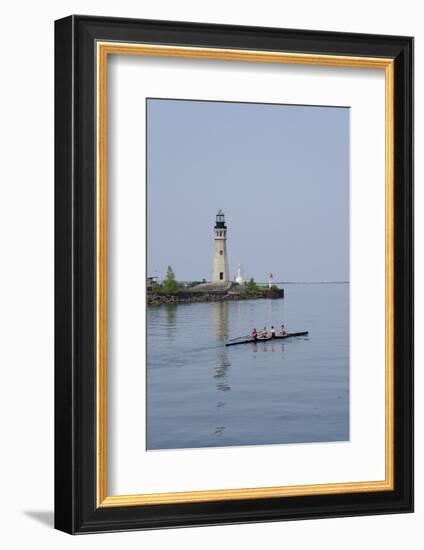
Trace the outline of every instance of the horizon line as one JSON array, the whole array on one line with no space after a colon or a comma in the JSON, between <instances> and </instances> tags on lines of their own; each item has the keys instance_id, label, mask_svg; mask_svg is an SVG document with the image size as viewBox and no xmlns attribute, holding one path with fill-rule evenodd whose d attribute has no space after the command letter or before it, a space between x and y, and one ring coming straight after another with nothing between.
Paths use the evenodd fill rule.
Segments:
<instances>
[{"instance_id":1,"label":"horizon line","mask_svg":"<svg viewBox=\"0 0 424 550\"><path fill-rule=\"evenodd\" d=\"M348 280L336 280L310 281L301 280L297 281L276 281L271 284L348 284L351 282ZM181 280L178 282L184 283L197 282L196 278L191 280ZM268 285L270 281L255 281L256 284L264 284ZM230 282L236 282L234 281L227 281ZM210 280L205 282L211 282Z\"/></svg>"}]
</instances>

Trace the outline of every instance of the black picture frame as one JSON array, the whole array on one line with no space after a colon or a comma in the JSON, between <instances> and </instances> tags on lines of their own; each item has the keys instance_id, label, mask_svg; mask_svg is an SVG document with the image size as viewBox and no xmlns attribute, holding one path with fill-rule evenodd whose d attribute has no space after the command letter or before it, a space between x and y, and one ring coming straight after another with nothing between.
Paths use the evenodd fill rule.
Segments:
<instances>
[{"instance_id":1,"label":"black picture frame","mask_svg":"<svg viewBox=\"0 0 424 550\"><path fill-rule=\"evenodd\" d=\"M55 528L73 534L140 529L256 522L407 512L413 511L413 39L409 37L202 24L73 15L55 22ZM96 502L96 180L96 162L95 45L98 40L130 42L325 54L341 56L388 57L395 62L394 101L394 300L396 335L394 351L394 481L394 490L386 491L157 505L98 508Z\"/></svg>"}]
</instances>

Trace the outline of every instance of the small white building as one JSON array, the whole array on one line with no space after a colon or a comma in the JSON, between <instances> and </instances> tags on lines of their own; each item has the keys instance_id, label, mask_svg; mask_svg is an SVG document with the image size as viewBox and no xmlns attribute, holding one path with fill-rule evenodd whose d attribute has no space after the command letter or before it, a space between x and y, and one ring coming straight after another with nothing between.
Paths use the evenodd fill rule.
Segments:
<instances>
[{"instance_id":1,"label":"small white building","mask_svg":"<svg viewBox=\"0 0 424 550\"><path fill-rule=\"evenodd\" d=\"M242 274L242 268L240 264L238 264L237 270L235 278L235 282L241 285L245 282L243 277Z\"/></svg>"}]
</instances>

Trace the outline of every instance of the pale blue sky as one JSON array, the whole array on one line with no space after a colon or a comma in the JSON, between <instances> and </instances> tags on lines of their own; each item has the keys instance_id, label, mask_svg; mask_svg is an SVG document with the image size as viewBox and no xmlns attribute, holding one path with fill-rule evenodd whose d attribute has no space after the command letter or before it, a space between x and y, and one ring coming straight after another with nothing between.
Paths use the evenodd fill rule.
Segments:
<instances>
[{"instance_id":1,"label":"pale blue sky","mask_svg":"<svg viewBox=\"0 0 424 550\"><path fill-rule=\"evenodd\" d=\"M348 281L349 274L349 109L344 107L325 107L148 99L147 105L148 274L163 277L168 265L172 266L179 280L211 279L213 248L213 227L216 213L221 207L226 215L230 274L234 275L239 262L256 281L265 281L271 270L276 281Z\"/></svg>"}]
</instances>

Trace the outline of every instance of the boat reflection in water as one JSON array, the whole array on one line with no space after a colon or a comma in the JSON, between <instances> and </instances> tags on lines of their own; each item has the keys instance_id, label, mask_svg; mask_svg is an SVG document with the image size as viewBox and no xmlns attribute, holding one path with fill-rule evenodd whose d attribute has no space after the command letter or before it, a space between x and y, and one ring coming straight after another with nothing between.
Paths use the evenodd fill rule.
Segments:
<instances>
[{"instance_id":1,"label":"boat reflection in water","mask_svg":"<svg viewBox=\"0 0 424 550\"><path fill-rule=\"evenodd\" d=\"M285 348L285 347L284 343L280 342L277 341L279 340L272 341L272 340L269 342L257 344L258 343L252 343L251 345L254 352L284 352Z\"/></svg>"}]
</instances>

